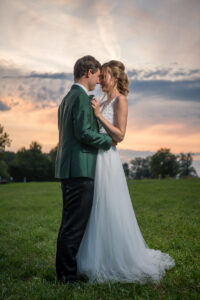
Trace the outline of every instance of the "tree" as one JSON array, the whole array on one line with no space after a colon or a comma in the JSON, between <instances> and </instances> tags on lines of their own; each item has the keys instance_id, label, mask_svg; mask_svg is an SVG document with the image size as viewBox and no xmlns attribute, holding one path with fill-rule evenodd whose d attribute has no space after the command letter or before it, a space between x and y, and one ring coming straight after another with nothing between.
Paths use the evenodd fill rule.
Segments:
<instances>
[{"instance_id":1,"label":"tree","mask_svg":"<svg viewBox=\"0 0 200 300\"><path fill-rule=\"evenodd\" d=\"M3 160L7 163L5 164L9 164L16 156L16 153L14 152L9 151L5 151L4 153L4 157Z\"/></svg>"},{"instance_id":2,"label":"tree","mask_svg":"<svg viewBox=\"0 0 200 300\"><path fill-rule=\"evenodd\" d=\"M123 163L123 167L125 175L128 179L129 175L130 172L128 163Z\"/></svg>"},{"instance_id":3,"label":"tree","mask_svg":"<svg viewBox=\"0 0 200 300\"><path fill-rule=\"evenodd\" d=\"M192 165L192 157L191 153L180 153L178 157L179 167L179 176L181 177L188 176L192 176L196 177L197 175L196 171Z\"/></svg>"},{"instance_id":4,"label":"tree","mask_svg":"<svg viewBox=\"0 0 200 300\"><path fill-rule=\"evenodd\" d=\"M162 148L156 152L151 158L151 162L150 163L153 176L159 178L164 178L168 176L173 177L174 177L178 174L179 170L179 165L177 160L177 156L171 153L169 148Z\"/></svg>"},{"instance_id":5,"label":"tree","mask_svg":"<svg viewBox=\"0 0 200 300\"><path fill-rule=\"evenodd\" d=\"M10 175L17 181L21 181L25 178L25 176L28 181L40 181L49 180L49 175L50 165L48 157L44 154L42 152L42 147L39 143L35 142L32 142L29 149L25 149L25 147L22 148L17 152L16 157L13 161L11 161L9 165Z\"/></svg>"},{"instance_id":6,"label":"tree","mask_svg":"<svg viewBox=\"0 0 200 300\"><path fill-rule=\"evenodd\" d=\"M49 165L49 179L51 180L55 180L55 165L56 157L57 153L58 145L57 146L50 150L49 155L48 153Z\"/></svg>"},{"instance_id":7,"label":"tree","mask_svg":"<svg viewBox=\"0 0 200 300\"><path fill-rule=\"evenodd\" d=\"M34 141L30 144L30 151L33 153L37 154L41 154L42 152L42 147L38 142Z\"/></svg>"},{"instance_id":8,"label":"tree","mask_svg":"<svg viewBox=\"0 0 200 300\"><path fill-rule=\"evenodd\" d=\"M4 128L0 123L0 152L5 151L5 147L7 146L9 147L11 143L11 139L10 141L9 136L5 131L4 133Z\"/></svg>"},{"instance_id":9,"label":"tree","mask_svg":"<svg viewBox=\"0 0 200 300\"><path fill-rule=\"evenodd\" d=\"M9 178L8 167L6 163L2 160L0 160L0 174L1 178L9 179L7 178Z\"/></svg>"},{"instance_id":10,"label":"tree","mask_svg":"<svg viewBox=\"0 0 200 300\"><path fill-rule=\"evenodd\" d=\"M131 166L131 177L136 178L134 179L150 178L152 177L151 173L150 162L150 156L149 156L145 158L137 157L133 160L130 162Z\"/></svg>"},{"instance_id":11,"label":"tree","mask_svg":"<svg viewBox=\"0 0 200 300\"><path fill-rule=\"evenodd\" d=\"M0 176L3 178L8 179L9 177L9 169L8 165L10 161L11 162L15 157L17 155L13 152L5 151L3 153L2 160L0 160Z\"/></svg>"},{"instance_id":12,"label":"tree","mask_svg":"<svg viewBox=\"0 0 200 300\"><path fill-rule=\"evenodd\" d=\"M8 167L4 160L3 161L4 157L5 147L8 146L10 146L11 142L10 138L9 140L9 136L5 131L4 133L4 128L0 123L0 176L3 178L9 178Z\"/></svg>"}]
</instances>

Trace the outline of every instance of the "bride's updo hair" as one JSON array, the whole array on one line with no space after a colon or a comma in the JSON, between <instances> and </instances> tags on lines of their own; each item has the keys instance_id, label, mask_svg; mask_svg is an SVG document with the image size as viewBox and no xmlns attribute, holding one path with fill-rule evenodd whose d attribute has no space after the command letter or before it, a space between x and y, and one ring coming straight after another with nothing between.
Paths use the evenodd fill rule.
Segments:
<instances>
[{"instance_id":1,"label":"bride's updo hair","mask_svg":"<svg viewBox=\"0 0 200 300\"><path fill-rule=\"evenodd\" d=\"M111 76L116 78L117 80L117 88L120 93L126 96L129 92L128 85L129 87L129 82L127 74L125 72L125 67L123 63L119 61L115 60L112 60L102 65L102 69L106 69L111 75Z\"/></svg>"}]
</instances>

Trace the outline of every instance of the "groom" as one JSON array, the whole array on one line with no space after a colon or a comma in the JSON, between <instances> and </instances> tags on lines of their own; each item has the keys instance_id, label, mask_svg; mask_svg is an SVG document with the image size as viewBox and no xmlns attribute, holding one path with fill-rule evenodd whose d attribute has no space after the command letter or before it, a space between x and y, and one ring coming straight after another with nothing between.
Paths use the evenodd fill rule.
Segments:
<instances>
[{"instance_id":1,"label":"groom","mask_svg":"<svg viewBox=\"0 0 200 300\"><path fill-rule=\"evenodd\" d=\"M61 102L58 113L59 143L57 153L55 169L55 177L61 180L62 195L63 199L62 219L57 241L56 266L56 270L58 281L63 282L74 282L78 281L76 256L87 224L92 206L94 185L94 178L97 152L99 148L107 150L111 147L112 139L107 135L98 133L98 123L93 113L90 103L92 96L88 96L88 91L94 90L95 86L99 83L99 79L101 68L100 64L93 56L85 56L77 60L74 67L74 79L75 83L72 85L71 89Z\"/></svg>"}]
</instances>

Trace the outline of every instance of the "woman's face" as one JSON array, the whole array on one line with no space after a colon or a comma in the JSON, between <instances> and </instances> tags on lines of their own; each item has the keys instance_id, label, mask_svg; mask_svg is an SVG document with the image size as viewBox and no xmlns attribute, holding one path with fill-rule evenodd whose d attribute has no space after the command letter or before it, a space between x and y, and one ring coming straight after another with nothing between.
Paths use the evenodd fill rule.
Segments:
<instances>
[{"instance_id":1,"label":"woman's face","mask_svg":"<svg viewBox=\"0 0 200 300\"><path fill-rule=\"evenodd\" d=\"M102 90L102 91L107 93L113 89L115 87L116 83L116 79L113 77L112 77L110 72L109 71L108 67L104 69L103 68L102 73L100 77L100 83Z\"/></svg>"}]
</instances>

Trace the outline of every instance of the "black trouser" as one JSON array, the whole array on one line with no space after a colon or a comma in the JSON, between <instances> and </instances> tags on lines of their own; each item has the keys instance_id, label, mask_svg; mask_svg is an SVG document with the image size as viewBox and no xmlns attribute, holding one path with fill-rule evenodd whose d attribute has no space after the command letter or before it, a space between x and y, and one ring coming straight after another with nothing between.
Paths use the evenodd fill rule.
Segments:
<instances>
[{"instance_id":1,"label":"black trouser","mask_svg":"<svg viewBox=\"0 0 200 300\"><path fill-rule=\"evenodd\" d=\"M56 265L56 269L57 275L58 280L63 280L63 277L67 281L76 280L77 271L77 267L76 256L84 233L89 217L92 205L93 198L94 184L93 179L83 177L79 178L71 178L62 180L61 183L63 199L62 219L57 241Z\"/></svg>"}]
</instances>

